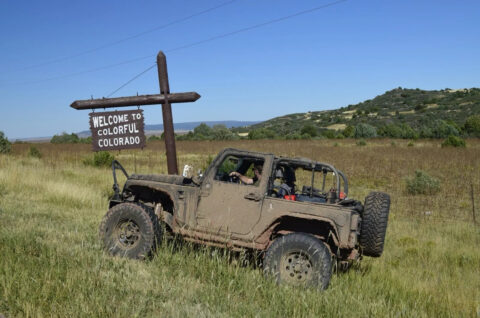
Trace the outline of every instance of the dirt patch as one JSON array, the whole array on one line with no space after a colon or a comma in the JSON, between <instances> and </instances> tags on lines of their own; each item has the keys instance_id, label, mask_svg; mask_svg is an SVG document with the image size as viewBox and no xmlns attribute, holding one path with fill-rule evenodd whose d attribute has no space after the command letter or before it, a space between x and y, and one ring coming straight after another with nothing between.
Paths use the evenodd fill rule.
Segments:
<instances>
[{"instance_id":1,"label":"dirt patch","mask_svg":"<svg viewBox=\"0 0 480 318\"><path fill-rule=\"evenodd\" d=\"M345 124L334 124L326 127L327 129L338 130L343 130L348 126Z\"/></svg>"}]
</instances>

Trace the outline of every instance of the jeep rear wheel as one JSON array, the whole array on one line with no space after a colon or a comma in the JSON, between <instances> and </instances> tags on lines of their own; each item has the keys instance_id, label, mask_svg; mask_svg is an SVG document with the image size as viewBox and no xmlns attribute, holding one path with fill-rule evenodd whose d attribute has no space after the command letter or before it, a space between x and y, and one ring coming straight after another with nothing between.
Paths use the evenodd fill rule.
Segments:
<instances>
[{"instance_id":1,"label":"jeep rear wheel","mask_svg":"<svg viewBox=\"0 0 480 318\"><path fill-rule=\"evenodd\" d=\"M299 286L312 287L316 287L323 290L327 288L331 277L332 269L332 261L330 252L326 245L321 241L312 235L304 233L294 233L277 238L269 248L266 253L264 263L264 274L273 276L277 283L284 283Z\"/></svg>"},{"instance_id":2,"label":"jeep rear wheel","mask_svg":"<svg viewBox=\"0 0 480 318\"><path fill-rule=\"evenodd\" d=\"M161 237L161 232L156 215L148 207L130 203L123 203L115 206L109 210L103 219L99 229L99 234L103 243L104 249L112 255L125 257L135 259L144 259L154 251Z\"/></svg>"},{"instance_id":3,"label":"jeep rear wheel","mask_svg":"<svg viewBox=\"0 0 480 318\"><path fill-rule=\"evenodd\" d=\"M390 206L390 197L388 194L380 192L371 192L366 198L362 218L361 231L359 239L359 243L362 250L363 255L374 257L380 257L383 251Z\"/></svg>"}]
</instances>

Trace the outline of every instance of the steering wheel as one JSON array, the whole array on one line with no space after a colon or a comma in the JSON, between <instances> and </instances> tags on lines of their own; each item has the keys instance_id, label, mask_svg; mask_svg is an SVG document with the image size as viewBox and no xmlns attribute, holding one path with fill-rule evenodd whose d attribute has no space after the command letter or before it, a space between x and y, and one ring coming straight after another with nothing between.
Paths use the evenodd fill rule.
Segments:
<instances>
[{"instance_id":1,"label":"steering wheel","mask_svg":"<svg viewBox=\"0 0 480 318\"><path fill-rule=\"evenodd\" d=\"M228 177L228 181L232 183L240 183L240 179L239 177L235 175L230 175L229 173Z\"/></svg>"}]
</instances>

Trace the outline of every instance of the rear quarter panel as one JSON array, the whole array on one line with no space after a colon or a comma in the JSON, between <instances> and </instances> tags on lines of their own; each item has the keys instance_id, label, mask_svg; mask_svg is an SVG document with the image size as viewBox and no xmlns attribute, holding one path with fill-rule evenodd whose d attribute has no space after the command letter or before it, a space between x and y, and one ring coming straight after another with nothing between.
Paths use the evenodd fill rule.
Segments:
<instances>
[{"instance_id":1,"label":"rear quarter panel","mask_svg":"<svg viewBox=\"0 0 480 318\"><path fill-rule=\"evenodd\" d=\"M318 204L307 202L290 201L280 198L266 197L263 202L260 220L254 228L255 236L258 237L278 219L285 216L295 217L305 219L324 221L330 223L336 231L340 245L347 246L349 241L349 237L352 229L356 229L357 224L351 224L358 222L358 217L352 218L353 213L351 209L337 205L327 204Z\"/></svg>"}]
</instances>

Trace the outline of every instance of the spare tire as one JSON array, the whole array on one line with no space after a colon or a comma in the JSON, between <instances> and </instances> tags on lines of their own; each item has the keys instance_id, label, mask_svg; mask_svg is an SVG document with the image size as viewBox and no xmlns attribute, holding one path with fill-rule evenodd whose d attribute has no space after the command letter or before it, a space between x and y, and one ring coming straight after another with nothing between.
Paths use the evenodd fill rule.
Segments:
<instances>
[{"instance_id":1,"label":"spare tire","mask_svg":"<svg viewBox=\"0 0 480 318\"><path fill-rule=\"evenodd\" d=\"M377 257L381 256L383 251L386 232L388 220L388 216L390 207L390 197L388 194L380 192L372 192L366 197L362 220L359 242L361 248L362 254L366 256Z\"/></svg>"}]
</instances>

